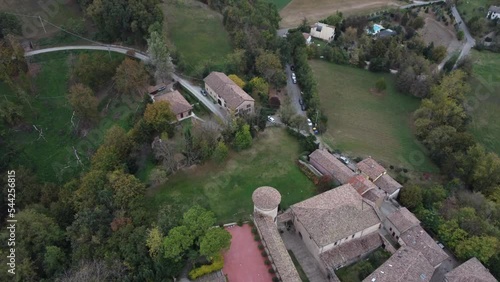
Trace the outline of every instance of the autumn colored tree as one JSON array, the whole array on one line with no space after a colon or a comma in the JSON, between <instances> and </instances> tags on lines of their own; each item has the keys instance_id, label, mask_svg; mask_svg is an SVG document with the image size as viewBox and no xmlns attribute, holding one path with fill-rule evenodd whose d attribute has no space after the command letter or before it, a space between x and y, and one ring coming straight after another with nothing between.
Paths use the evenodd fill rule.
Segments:
<instances>
[{"instance_id":1,"label":"autumn colored tree","mask_svg":"<svg viewBox=\"0 0 500 282\"><path fill-rule=\"evenodd\" d=\"M162 133L171 128L171 123L175 120L175 116L172 112L170 108L170 104L166 101L158 101L154 103L147 105L143 118L144 122L151 128L157 132Z\"/></svg>"},{"instance_id":2,"label":"autumn colored tree","mask_svg":"<svg viewBox=\"0 0 500 282\"><path fill-rule=\"evenodd\" d=\"M70 87L68 98L70 104L77 116L81 118L84 122L95 123L99 119L98 104L99 104L98 100L94 95L93 91L88 87L82 84L78 83Z\"/></svg>"},{"instance_id":3,"label":"autumn colored tree","mask_svg":"<svg viewBox=\"0 0 500 282\"><path fill-rule=\"evenodd\" d=\"M119 92L124 93L129 95L134 94L141 95L145 86L148 84L149 77L142 63L132 59L126 58L118 67L115 74L114 79L115 83L115 87Z\"/></svg>"},{"instance_id":4,"label":"autumn colored tree","mask_svg":"<svg viewBox=\"0 0 500 282\"><path fill-rule=\"evenodd\" d=\"M145 185L138 179L133 175L124 173L122 170L118 170L111 173L108 177L112 188L114 192L114 199L115 205L121 209L130 209L137 205L138 201L144 196L145 189Z\"/></svg>"},{"instance_id":5,"label":"autumn colored tree","mask_svg":"<svg viewBox=\"0 0 500 282\"><path fill-rule=\"evenodd\" d=\"M234 74L230 74L228 77L241 88L243 89L244 88L246 84L241 78Z\"/></svg>"},{"instance_id":6,"label":"autumn colored tree","mask_svg":"<svg viewBox=\"0 0 500 282\"><path fill-rule=\"evenodd\" d=\"M268 95L269 91L269 85L263 78L259 77L255 77L250 80L249 85L251 89L253 97L259 96L261 99L263 101L267 100Z\"/></svg>"},{"instance_id":7,"label":"autumn colored tree","mask_svg":"<svg viewBox=\"0 0 500 282\"><path fill-rule=\"evenodd\" d=\"M256 59L255 65L257 70L262 77L270 84L276 87L280 87L286 84L286 75L284 71L283 67L279 58L276 54L268 51L263 51Z\"/></svg>"}]
</instances>

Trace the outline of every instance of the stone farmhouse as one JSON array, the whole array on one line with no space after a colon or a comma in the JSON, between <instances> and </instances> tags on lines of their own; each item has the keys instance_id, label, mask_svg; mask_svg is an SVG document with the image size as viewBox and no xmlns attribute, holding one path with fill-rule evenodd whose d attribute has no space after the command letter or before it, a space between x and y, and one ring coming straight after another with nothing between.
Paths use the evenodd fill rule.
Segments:
<instances>
[{"instance_id":1,"label":"stone farmhouse","mask_svg":"<svg viewBox=\"0 0 500 282\"><path fill-rule=\"evenodd\" d=\"M171 111L175 114L177 121L180 121L192 117L193 113L193 106L176 90L171 92L154 96L153 97L153 102L162 101L167 101L170 105Z\"/></svg>"},{"instance_id":2,"label":"stone farmhouse","mask_svg":"<svg viewBox=\"0 0 500 282\"><path fill-rule=\"evenodd\" d=\"M236 115L247 114L253 114L255 109L254 104L254 99L229 78L226 74L219 72L212 72L204 79L205 85L205 89L210 97L229 112Z\"/></svg>"}]
</instances>

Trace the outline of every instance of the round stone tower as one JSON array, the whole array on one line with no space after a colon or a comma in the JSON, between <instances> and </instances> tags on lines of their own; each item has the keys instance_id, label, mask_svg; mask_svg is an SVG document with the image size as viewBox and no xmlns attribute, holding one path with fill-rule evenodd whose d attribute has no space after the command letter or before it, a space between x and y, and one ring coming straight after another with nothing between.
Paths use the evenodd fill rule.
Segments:
<instances>
[{"instance_id":1,"label":"round stone tower","mask_svg":"<svg viewBox=\"0 0 500 282\"><path fill-rule=\"evenodd\" d=\"M281 199L281 195L278 190L272 187L267 186L263 186L256 189L253 193L252 198L254 205L254 212L258 212L258 213L272 217L273 221L274 221L277 215L278 207L280 203Z\"/></svg>"}]
</instances>

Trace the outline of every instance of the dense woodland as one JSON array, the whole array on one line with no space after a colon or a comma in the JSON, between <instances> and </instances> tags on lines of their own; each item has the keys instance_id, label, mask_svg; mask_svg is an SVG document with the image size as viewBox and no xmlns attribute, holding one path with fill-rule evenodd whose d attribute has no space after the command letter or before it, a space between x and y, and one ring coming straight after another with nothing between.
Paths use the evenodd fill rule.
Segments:
<instances>
[{"instance_id":1,"label":"dense woodland","mask_svg":"<svg viewBox=\"0 0 500 282\"><path fill-rule=\"evenodd\" d=\"M219 130L209 126L194 127L187 132L177 133L169 122L175 119L166 103L151 104L148 99L142 99L141 87L169 73L172 69L167 50L155 47L166 45L158 32L163 18L154 0L118 1L83 1L79 4L98 26L100 40L146 42L155 58L153 67L128 58L102 65L103 57L99 54L81 54L75 57L71 68L72 76L68 90L68 102L80 122L73 130L76 137L99 122L99 111L95 95L103 86L113 82L114 92L124 96L134 96L143 101L130 123L130 131L115 125L107 132L103 142L93 154L87 170L65 183L42 183L28 166L8 167L17 153L13 151L1 158L0 171L15 169L18 185L16 204L18 224L17 269L16 281L160 281L177 276L186 262L201 267L189 275L195 277L207 269L220 267L221 262L220 251L228 247L229 236L221 229L208 229L218 223L212 212L197 206L185 211L172 202L156 211L149 210L144 196L147 185L136 177L142 150L148 146L161 169L154 171L155 177L160 182L177 168L171 157L177 153L183 154L191 165L210 159L221 161L227 157L229 149L240 150L250 147L257 130L265 127L265 115L235 119ZM287 39L275 37L279 16L274 6L263 0L251 1L205 1L212 9L221 12L235 50L219 70L236 75L231 77L257 98L268 103L268 87L280 87L286 84L284 65L293 61L310 115L315 115L320 105L317 90L308 59L322 56L329 61L363 67L365 61L370 61L370 71L387 71L392 67L400 70L396 78L398 87L404 93L422 98L421 108L415 112L416 134L447 178L442 184L419 185L408 182L401 195L400 202L416 213L426 228L437 235L462 261L476 255L496 276L500 278L500 160L497 155L486 151L467 130L470 119L465 107L465 96L470 90L467 83L471 68L466 62L460 70L450 71L441 77L431 76L431 66L444 58L441 48L424 44L417 34L410 31L421 28L418 18L411 14L397 15L406 32L394 37L375 41L364 35L364 27L369 21L364 18L345 18L339 13L325 20L341 26L337 40L323 48L307 47L300 32L291 32ZM16 97L0 103L0 146L9 146L8 135L11 130L18 129L30 119L30 102L36 94L16 34L20 34L20 25L15 18L0 14L2 26L0 41L0 79L11 88ZM176 134L182 134L182 148L173 147L169 141ZM302 140L306 150L315 148L312 140ZM320 130L325 130L326 117L321 117ZM5 243L7 234L2 227L1 244ZM213 66L207 66L199 76L205 76ZM6 191L2 190L2 206L6 205ZM0 256L4 257L7 247L1 245ZM6 214L2 209L0 215L3 224ZM6 264L1 264L0 271L6 272ZM174 55L174 63L183 63Z\"/></svg>"}]
</instances>

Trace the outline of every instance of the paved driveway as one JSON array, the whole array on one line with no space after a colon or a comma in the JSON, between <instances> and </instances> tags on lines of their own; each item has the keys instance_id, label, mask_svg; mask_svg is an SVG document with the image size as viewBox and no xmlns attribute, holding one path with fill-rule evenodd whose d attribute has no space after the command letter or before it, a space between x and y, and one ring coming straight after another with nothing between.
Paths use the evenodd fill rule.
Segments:
<instances>
[{"instance_id":1,"label":"paved driveway","mask_svg":"<svg viewBox=\"0 0 500 282\"><path fill-rule=\"evenodd\" d=\"M289 97L293 106L298 114L305 116L306 116L306 112L301 110L301 106L299 102L300 97L301 99L300 89L298 85L293 83L291 77L292 72L290 69L290 65L286 64L287 84L287 94Z\"/></svg>"},{"instance_id":2,"label":"paved driveway","mask_svg":"<svg viewBox=\"0 0 500 282\"><path fill-rule=\"evenodd\" d=\"M458 62L464 57L468 55L470 51L471 48L475 46L475 40L470 33L466 25L462 19L456 8L456 6L452 6L451 10L456 22L458 23L459 27L459 29L463 31L464 33L464 38L466 39L466 43L465 43L457 61Z\"/></svg>"}]
</instances>

